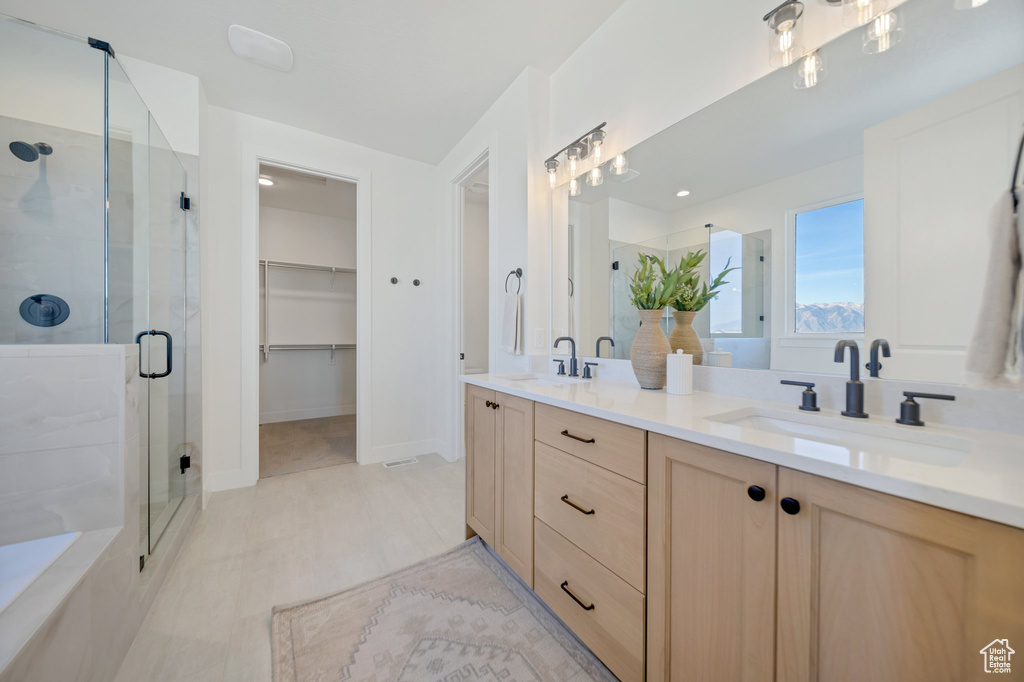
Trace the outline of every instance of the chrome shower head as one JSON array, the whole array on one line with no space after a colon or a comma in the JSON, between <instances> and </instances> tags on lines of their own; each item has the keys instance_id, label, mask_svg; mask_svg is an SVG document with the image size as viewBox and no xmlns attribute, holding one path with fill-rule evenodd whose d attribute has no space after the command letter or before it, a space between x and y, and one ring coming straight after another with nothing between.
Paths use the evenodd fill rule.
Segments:
<instances>
[{"instance_id":1,"label":"chrome shower head","mask_svg":"<svg viewBox=\"0 0 1024 682\"><path fill-rule=\"evenodd\" d=\"M19 159L26 162L33 162L39 159L40 155L48 155L52 153L53 149L49 144L42 142L31 144L21 141L14 141L9 144L10 151Z\"/></svg>"}]
</instances>

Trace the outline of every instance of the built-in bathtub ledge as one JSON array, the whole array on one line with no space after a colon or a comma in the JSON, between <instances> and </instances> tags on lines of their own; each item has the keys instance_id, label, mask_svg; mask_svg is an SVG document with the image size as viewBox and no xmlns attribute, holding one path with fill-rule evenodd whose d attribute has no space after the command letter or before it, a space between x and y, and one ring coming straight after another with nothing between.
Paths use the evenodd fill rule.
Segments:
<instances>
[{"instance_id":1,"label":"built-in bathtub ledge","mask_svg":"<svg viewBox=\"0 0 1024 682\"><path fill-rule=\"evenodd\" d=\"M48 619L83 580L92 566L98 561L122 529L118 527L85 532L65 551L8 606L0 614L0 632L4 633L0 640L0 671L4 671L22 648L45 624Z\"/></svg>"}]
</instances>

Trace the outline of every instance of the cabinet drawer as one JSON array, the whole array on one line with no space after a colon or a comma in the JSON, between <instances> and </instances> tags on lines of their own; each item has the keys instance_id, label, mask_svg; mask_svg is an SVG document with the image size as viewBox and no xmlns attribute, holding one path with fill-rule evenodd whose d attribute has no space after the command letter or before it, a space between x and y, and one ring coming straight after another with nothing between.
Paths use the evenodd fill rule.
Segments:
<instances>
[{"instance_id":1,"label":"cabinet drawer","mask_svg":"<svg viewBox=\"0 0 1024 682\"><path fill-rule=\"evenodd\" d=\"M631 480L544 444L537 443L535 451L535 516L643 593L645 585L645 487Z\"/></svg>"},{"instance_id":2,"label":"cabinet drawer","mask_svg":"<svg viewBox=\"0 0 1024 682\"><path fill-rule=\"evenodd\" d=\"M536 404L536 436L537 440L574 455L640 483L646 483L646 434L643 430L543 404Z\"/></svg>"},{"instance_id":3,"label":"cabinet drawer","mask_svg":"<svg viewBox=\"0 0 1024 682\"><path fill-rule=\"evenodd\" d=\"M644 596L588 555L538 519L535 523L535 590L538 595L622 682L641 682L644 675Z\"/></svg>"}]
</instances>

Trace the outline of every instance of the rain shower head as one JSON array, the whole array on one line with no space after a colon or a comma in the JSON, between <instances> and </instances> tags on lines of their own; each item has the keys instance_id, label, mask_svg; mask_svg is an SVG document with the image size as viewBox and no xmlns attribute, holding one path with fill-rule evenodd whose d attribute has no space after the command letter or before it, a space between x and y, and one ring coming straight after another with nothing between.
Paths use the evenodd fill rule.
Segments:
<instances>
[{"instance_id":1,"label":"rain shower head","mask_svg":"<svg viewBox=\"0 0 1024 682\"><path fill-rule=\"evenodd\" d=\"M53 149L49 144L42 142L31 144L21 141L14 141L9 144L10 151L19 159L26 162L33 162L39 159L40 155L48 155L52 153Z\"/></svg>"}]
</instances>

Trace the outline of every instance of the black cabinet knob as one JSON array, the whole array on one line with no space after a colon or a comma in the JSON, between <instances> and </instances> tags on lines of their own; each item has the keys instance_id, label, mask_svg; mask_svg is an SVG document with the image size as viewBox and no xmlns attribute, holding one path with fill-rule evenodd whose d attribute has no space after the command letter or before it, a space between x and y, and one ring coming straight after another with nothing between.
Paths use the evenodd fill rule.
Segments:
<instances>
[{"instance_id":1,"label":"black cabinet knob","mask_svg":"<svg viewBox=\"0 0 1024 682\"><path fill-rule=\"evenodd\" d=\"M485 400L485 406L489 408L491 408L493 403L491 401L487 400L486 402Z\"/></svg>"},{"instance_id":2,"label":"black cabinet knob","mask_svg":"<svg viewBox=\"0 0 1024 682\"><path fill-rule=\"evenodd\" d=\"M780 504L781 507L784 512L790 515L795 515L799 513L800 509L800 504L795 498L786 497L781 499Z\"/></svg>"},{"instance_id":3,"label":"black cabinet knob","mask_svg":"<svg viewBox=\"0 0 1024 682\"><path fill-rule=\"evenodd\" d=\"M747 489L747 493L749 497L753 500L757 502L763 501L766 497L766 493L764 489L760 486L752 485Z\"/></svg>"}]
</instances>

